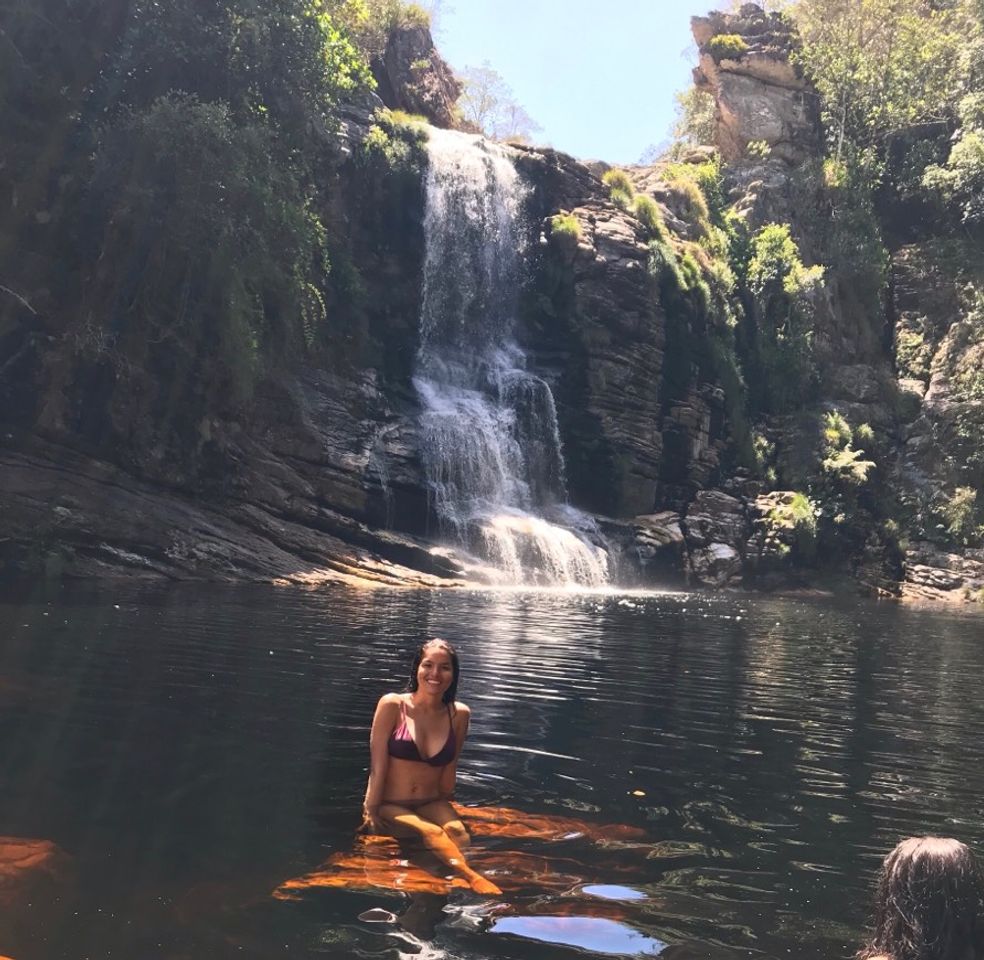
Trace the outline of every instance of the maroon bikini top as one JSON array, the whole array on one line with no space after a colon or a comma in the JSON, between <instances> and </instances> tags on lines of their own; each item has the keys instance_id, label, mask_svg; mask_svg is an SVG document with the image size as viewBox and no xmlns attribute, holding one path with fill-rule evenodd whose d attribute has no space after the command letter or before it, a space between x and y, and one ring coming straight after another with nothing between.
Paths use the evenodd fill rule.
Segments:
<instances>
[{"instance_id":1,"label":"maroon bikini top","mask_svg":"<svg viewBox=\"0 0 984 960\"><path fill-rule=\"evenodd\" d=\"M456 754L456 738L450 704L447 705L450 728L447 740L439 752L430 758L424 758L420 753L408 729L406 720L405 703L401 700L400 706L401 712L401 722L389 737L388 744L388 753L390 757L405 760L425 763L434 767L444 766L453 761Z\"/></svg>"}]
</instances>

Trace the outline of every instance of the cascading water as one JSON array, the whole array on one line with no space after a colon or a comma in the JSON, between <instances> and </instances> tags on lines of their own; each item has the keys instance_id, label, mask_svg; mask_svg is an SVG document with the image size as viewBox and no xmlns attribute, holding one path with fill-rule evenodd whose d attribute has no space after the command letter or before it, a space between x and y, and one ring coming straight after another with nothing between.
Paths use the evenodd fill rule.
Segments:
<instances>
[{"instance_id":1,"label":"cascading water","mask_svg":"<svg viewBox=\"0 0 984 960\"><path fill-rule=\"evenodd\" d=\"M421 439L424 464L443 534L454 539L491 566L493 577L505 583L598 586L608 583L608 558L590 518L566 505L564 469L554 399L547 382L526 370L526 356L512 337L520 276L522 232L519 228L523 188L513 164L503 150L478 137L434 129L429 137L423 298L415 384L422 406Z\"/></svg>"}]
</instances>

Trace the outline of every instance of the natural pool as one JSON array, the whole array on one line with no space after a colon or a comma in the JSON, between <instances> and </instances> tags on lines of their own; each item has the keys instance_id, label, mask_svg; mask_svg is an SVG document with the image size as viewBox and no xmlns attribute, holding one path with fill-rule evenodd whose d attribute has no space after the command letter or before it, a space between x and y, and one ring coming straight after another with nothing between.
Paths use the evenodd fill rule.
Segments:
<instances>
[{"instance_id":1,"label":"natural pool","mask_svg":"<svg viewBox=\"0 0 984 960\"><path fill-rule=\"evenodd\" d=\"M3 758L0 835L51 839L72 858L53 891L0 918L0 951L21 960L61 958L392 957L459 958L651 955L698 957L837 957L855 950L866 915L871 871L899 837L937 831L980 845L984 839L984 697L984 618L964 613L846 600L687 595L620 596L329 589L307 592L251 587L100 587L5 598L0 604L0 754ZM506 807L557 830L513 836L476 835L477 852L507 892L498 904L456 889L447 896L313 887L286 901L271 895L283 881L309 873L334 855L351 853L365 779L368 722L378 695L401 684L415 640L435 633L455 640L465 665L461 694L475 715L458 782L464 804ZM563 831L572 819L587 829Z\"/></svg>"}]
</instances>

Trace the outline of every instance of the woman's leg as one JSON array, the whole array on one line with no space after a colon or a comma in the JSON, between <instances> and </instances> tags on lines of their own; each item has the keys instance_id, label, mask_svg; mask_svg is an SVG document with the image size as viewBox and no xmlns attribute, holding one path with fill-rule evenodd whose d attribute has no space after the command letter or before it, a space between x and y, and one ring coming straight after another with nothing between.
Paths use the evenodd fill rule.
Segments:
<instances>
[{"instance_id":1,"label":"woman's leg","mask_svg":"<svg viewBox=\"0 0 984 960\"><path fill-rule=\"evenodd\" d=\"M469 867L459 847L440 825L420 814L429 804L416 810L394 804L382 804L378 812L380 818L397 838L419 839L430 852L464 878L475 892L486 894L500 894L501 890Z\"/></svg>"},{"instance_id":2,"label":"woman's leg","mask_svg":"<svg viewBox=\"0 0 984 960\"><path fill-rule=\"evenodd\" d=\"M470 837L456 810L447 800L436 800L416 808L416 813L424 819L428 820L440 826L460 850L466 850L470 844Z\"/></svg>"}]
</instances>

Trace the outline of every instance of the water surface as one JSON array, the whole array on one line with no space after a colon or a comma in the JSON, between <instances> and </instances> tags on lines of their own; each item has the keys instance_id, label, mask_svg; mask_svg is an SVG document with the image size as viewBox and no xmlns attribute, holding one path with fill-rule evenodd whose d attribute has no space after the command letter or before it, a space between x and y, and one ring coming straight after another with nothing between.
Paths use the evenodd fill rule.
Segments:
<instances>
[{"instance_id":1,"label":"water surface","mask_svg":"<svg viewBox=\"0 0 984 960\"><path fill-rule=\"evenodd\" d=\"M843 957L856 947L866 915L871 873L886 850L909 833L939 832L983 844L984 775L979 760L984 714L978 688L984 662L984 620L968 614L860 602L688 595L628 596L180 586L71 589L0 602L0 749L5 775L0 804L0 835L52 839L72 858L72 874L16 917L0 918L0 952L25 960L96 958L352 957L559 958L582 956ZM277 885L351 849L365 780L368 725L376 698L402 684L411 645L435 633L456 641L465 667L460 696L473 707L473 724L459 776L461 802L641 829L642 839L478 837L479 856L506 866L512 892L497 904L466 892L412 898L391 890L311 890L292 902L270 896Z\"/></svg>"}]
</instances>

